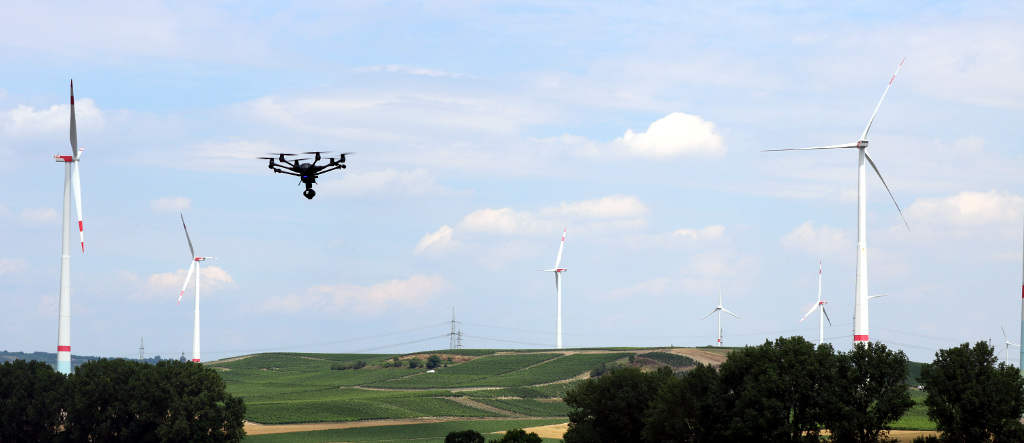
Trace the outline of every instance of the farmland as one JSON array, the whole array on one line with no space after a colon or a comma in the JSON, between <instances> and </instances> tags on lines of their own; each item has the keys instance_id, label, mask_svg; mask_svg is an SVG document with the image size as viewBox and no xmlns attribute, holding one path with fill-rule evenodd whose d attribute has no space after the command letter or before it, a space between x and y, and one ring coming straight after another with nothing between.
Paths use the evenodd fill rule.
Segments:
<instances>
[{"instance_id":1,"label":"farmland","mask_svg":"<svg viewBox=\"0 0 1024 443\"><path fill-rule=\"evenodd\" d=\"M386 436L391 440L427 438L419 441L442 441L447 432L466 429L488 432L566 422L568 409L561 399L569 388L590 375L590 371L597 367L637 366L646 371L668 364L677 370L692 367L696 362L719 365L727 355L703 349L659 348L655 349L615 349L514 351L472 350L439 351L406 355L267 353L207 363L220 371L230 393L243 399L247 406L246 421L267 425L324 423L313 430L272 435L253 435L248 441L377 441ZM900 429L935 429L924 414L923 405L919 404L895 428ZM436 355L440 362L432 371L422 366L429 355ZM273 432L273 428L262 427L260 434ZM379 420L385 421L380 426L366 426Z\"/></svg>"}]
</instances>

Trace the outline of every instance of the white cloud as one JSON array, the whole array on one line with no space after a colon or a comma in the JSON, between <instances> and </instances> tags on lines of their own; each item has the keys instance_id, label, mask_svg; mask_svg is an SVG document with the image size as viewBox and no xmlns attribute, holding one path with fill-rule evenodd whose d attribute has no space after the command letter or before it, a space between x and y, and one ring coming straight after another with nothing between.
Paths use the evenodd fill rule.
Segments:
<instances>
[{"instance_id":1,"label":"white cloud","mask_svg":"<svg viewBox=\"0 0 1024 443\"><path fill-rule=\"evenodd\" d=\"M261 309L268 311L279 311L296 312L326 309L333 311L345 310L366 313L377 313L393 307L410 307L423 306L443 291L450 289L451 285L440 276L414 275L404 280L392 280L366 287L346 284L334 285L318 285L308 288L303 295L292 294L273 298L261 304Z\"/></svg>"},{"instance_id":2,"label":"white cloud","mask_svg":"<svg viewBox=\"0 0 1024 443\"><path fill-rule=\"evenodd\" d=\"M151 209L160 212L175 212L184 211L190 209L191 200L185 197L164 197L151 201L150 205Z\"/></svg>"},{"instance_id":3,"label":"white cloud","mask_svg":"<svg viewBox=\"0 0 1024 443\"><path fill-rule=\"evenodd\" d=\"M47 134L57 131L68 131L70 119L70 104L60 104L41 110L37 110L33 107L25 105L20 105L8 111L0 112L0 127L6 133L14 135ZM85 126L94 129L102 128L105 121L103 114L90 98L76 99L76 122L79 127ZM69 145L64 144L65 148L70 149Z\"/></svg>"},{"instance_id":4,"label":"white cloud","mask_svg":"<svg viewBox=\"0 0 1024 443\"><path fill-rule=\"evenodd\" d=\"M411 196L440 195L450 194L449 190L436 183L436 179L424 169L417 169L407 172L401 172L390 168L386 170L362 173L345 173L341 179L323 181L318 187L318 195L340 197L347 197L371 195L386 195L395 194Z\"/></svg>"},{"instance_id":5,"label":"white cloud","mask_svg":"<svg viewBox=\"0 0 1024 443\"><path fill-rule=\"evenodd\" d=\"M475 211L458 223L457 227L461 230L490 233L498 233L508 235L535 232L539 223L536 216L528 211L516 211L507 207L498 209L487 208Z\"/></svg>"},{"instance_id":6,"label":"white cloud","mask_svg":"<svg viewBox=\"0 0 1024 443\"><path fill-rule=\"evenodd\" d=\"M572 215L587 218L626 218L643 216L649 214L649 209L634 196L613 195L606 197L578 202L561 203L559 207L553 208L546 208L541 211L544 215L553 214Z\"/></svg>"},{"instance_id":7,"label":"white cloud","mask_svg":"<svg viewBox=\"0 0 1024 443\"><path fill-rule=\"evenodd\" d=\"M978 192L964 191L952 196L941 198L921 198L915 201L908 209L908 218L927 223L949 223L962 226L976 226L988 224L1019 221L1024 210L1024 198L1010 193L993 190L986 192Z\"/></svg>"},{"instance_id":8,"label":"white cloud","mask_svg":"<svg viewBox=\"0 0 1024 443\"><path fill-rule=\"evenodd\" d=\"M641 235L632 237L627 240L627 245L634 248L667 247L677 246L681 244L690 243L701 241L710 241L723 239L725 234L725 226L716 224L707 226L702 228L681 228L671 232L657 235Z\"/></svg>"},{"instance_id":9,"label":"white cloud","mask_svg":"<svg viewBox=\"0 0 1024 443\"><path fill-rule=\"evenodd\" d=\"M17 218L24 223L33 225L38 224L48 224L58 222L60 218L60 212L53 208L24 208Z\"/></svg>"},{"instance_id":10,"label":"white cloud","mask_svg":"<svg viewBox=\"0 0 1024 443\"><path fill-rule=\"evenodd\" d=\"M674 112L656 121L649 126L646 132L635 132L631 130L627 130L623 137L615 140L614 144L623 145L632 155L651 158L670 158L686 155L719 156L725 154L725 147L721 136L717 134L713 123L705 120L698 116L678 112Z\"/></svg>"},{"instance_id":11,"label":"white cloud","mask_svg":"<svg viewBox=\"0 0 1024 443\"><path fill-rule=\"evenodd\" d=\"M815 255L831 254L852 249L852 244L843 230L823 225L819 226L811 219L790 232L780 240L782 245L788 249Z\"/></svg>"},{"instance_id":12,"label":"white cloud","mask_svg":"<svg viewBox=\"0 0 1024 443\"><path fill-rule=\"evenodd\" d=\"M725 227L722 225L712 225L706 227L697 229L689 228L682 228L672 232L670 235L673 238L678 238L686 240L716 240L724 237Z\"/></svg>"},{"instance_id":13,"label":"white cloud","mask_svg":"<svg viewBox=\"0 0 1024 443\"><path fill-rule=\"evenodd\" d=\"M430 250L437 251L442 250L451 243L452 237L453 229L447 225L444 225L433 233L429 233L422 237L415 248L413 253L421 253Z\"/></svg>"},{"instance_id":14,"label":"white cloud","mask_svg":"<svg viewBox=\"0 0 1024 443\"><path fill-rule=\"evenodd\" d=\"M0 276L7 274L15 274L20 272L27 268L27 262L23 259L12 259L4 258L0 260Z\"/></svg>"},{"instance_id":15,"label":"white cloud","mask_svg":"<svg viewBox=\"0 0 1024 443\"><path fill-rule=\"evenodd\" d=\"M147 278L147 289L157 290L157 291L173 289L180 291L181 286L184 285L188 270L186 269L179 269L173 272L153 274ZM201 284L203 288L230 288L235 286L235 282L230 274L218 266L207 265L203 265L201 271ZM190 280L189 288L193 288L197 277L193 274Z\"/></svg>"},{"instance_id":16,"label":"white cloud","mask_svg":"<svg viewBox=\"0 0 1024 443\"><path fill-rule=\"evenodd\" d=\"M402 73L414 75L421 75L435 77L450 77L454 78L463 77L462 74L443 71L425 68L399 65L381 65L377 66L358 67L352 69L353 72L362 73L374 73L378 72L393 73Z\"/></svg>"}]
</instances>

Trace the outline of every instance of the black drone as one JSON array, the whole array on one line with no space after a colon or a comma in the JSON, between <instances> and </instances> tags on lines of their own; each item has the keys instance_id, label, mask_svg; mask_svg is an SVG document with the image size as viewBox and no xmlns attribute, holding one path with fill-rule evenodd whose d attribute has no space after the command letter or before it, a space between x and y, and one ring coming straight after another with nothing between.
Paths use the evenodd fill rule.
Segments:
<instances>
[{"instance_id":1,"label":"black drone","mask_svg":"<svg viewBox=\"0 0 1024 443\"><path fill-rule=\"evenodd\" d=\"M312 163L305 162L308 158L289 160L284 157L289 156L294 156L299 154L279 153L273 153L269 155L276 155L279 157L259 157L257 158L269 160L268 168L273 169L275 173L282 173L300 177L301 183L305 184L305 189L302 194L308 199L312 199L317 194L311 187L316 183L316 179L320 174L331 171L345 168L346 155L353 153L341 153L337 159L328 157L328 163L323 165L316 165L322 159L321 154L326 152L320 151L304 152L303 154L316 154ZM279 163L274 163L276 159Z\"/></svg>"}]
</instances>

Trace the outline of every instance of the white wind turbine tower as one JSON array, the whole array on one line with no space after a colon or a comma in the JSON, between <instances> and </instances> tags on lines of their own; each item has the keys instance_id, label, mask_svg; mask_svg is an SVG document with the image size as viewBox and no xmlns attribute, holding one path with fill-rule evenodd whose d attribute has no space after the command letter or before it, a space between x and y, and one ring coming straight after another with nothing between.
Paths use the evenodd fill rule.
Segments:
<instances>
[{"instance_id":1,"label":"white wind turbine tower","mask_svg":"<svg viewBox=\"0 0 1024 443\"><path fill-rule=\"evenodd\" d=\"M562 348L561 301L561 274L568 269L559 267L567 229L564 230L554 268L546 270L541 270L544 272L554 272L557 297L556 337L556 348L561 349Z\"/></svg>"},{"instance_id":2,"label":"white wind turbine tower","mask_svg":"<svg viewBox=\"0 0 1024 443\"><path fill-rule=\"evenodd\" d=\"M79 163L82 150L78 145L72 80L70 88L70 142L72 150L72 155L54 155L55 161L64 163L65 167L64 193L63 200L62 250L60 272L59 312L58 335L57 368L60 373L67 375L71 373L70 312L70 211L72 188L74 193L82 251L84 254L84 233L82 217Z\"/></svg>"},{"instance_id":3,"label":"white wind turbine tower","mask_svg":"<svg viewBox=\"0 0 1024 443\"><path fill-rule=\"evenodd\" d=\"M200 262L210 259L215 259L215 257L196 257L194 249L187 231L183 215L179 214L181 217L186 236L192 256L192 261L184 284L178 300L179 305L193 272L196 274L195 295L194 327L193 348L192 362L200 362L200 268Z\"/></svg>"},{"instance_id":4,"label":"white wind turbine tower","mask_svg":"<svg viewBox=\"0 0 1024 443\"><path fill-rule=\"evenodd\" d=\"M1004 362L1008 364L1008 351L1009 347L1014 346L1020 348L1020 345L1010 342L1006 335L1005 330L1001 325L1001 329L1004 336Z\"/></svg>"},{"instance_id":5,"label":"white wind turbine tower","mask_svg":"<svg viewBox=\"0 0 1024 443\"><path fill-rule=\"evenodd\" d=\"M766 150L773 151L808 150L857 148L859 155L858 178L858 236L855 290L854 329L854 343L865 343L869 341L868 318L868 287L866 237L866 175L865 160L870 164L882 182L892 199L905 223L902 212L873 160L866 150L868 143L867 136L880 105L903 63L902 60L887 86L859 140L853 143L807 148Z\"/></svg>"},{"instance_id":6,"label":"white wind turbine tower","mask_svg":"<svg viewBox=\"0 0 1024 443\"><path fill-rule=\"evenodd\" d=\"M715 313L718 312L718 325L717 346L722 346L722 336L721 317L721 313L725 312L739 319L741 318L723 307L722 301L722 297L721 288L720 289L720 300L718 306L710 313L701 319L702 320Z\"/></svg>"},{"instance_id":7,"label":"white wind turbine tower","mask_svg":"<svg viewBox=\"0 0 1024 443\"><path fill-rule=\"evenodd\" d=\"M823 331L825 319L828 319L829 324L831 325L830 318L829 320L824 305L829 302L821 300L821 280L822 276L821 269L821 262L819 262L819 271L818 294L818 300L814 307L811 308L800 321L801 322L809 316L815 309L820 309L819 322L819 344L823 344Z\"/></svg>"}]
</instances>

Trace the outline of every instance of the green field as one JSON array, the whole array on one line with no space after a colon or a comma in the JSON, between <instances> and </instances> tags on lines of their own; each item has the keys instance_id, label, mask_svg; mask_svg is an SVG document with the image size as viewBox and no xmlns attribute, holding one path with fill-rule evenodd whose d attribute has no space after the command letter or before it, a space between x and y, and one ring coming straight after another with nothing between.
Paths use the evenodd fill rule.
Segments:
<instances>
[{"instance_id":1,"label":"green field","mask_svg":"<svg viewBox=\"0 0 1024 443\"><path fill-rule=\"evenodd\" d=\"M287 424L390 419L447 418L445 423L422 423L251 436L250 441L442 441L447 432L470 429L484 433L566 422L568 409L561 399L569 388L588 376L591 369L603 364L627 364L631 355L643 356L648 370L667 363L678 368L693 366L689 358L655 349L561 350L524 351L470 350L440 351L415 354L425 362L424 355L437 354L444 365L429 373L424 367L410 369L408 363L412 355L267 353L208 363L220 371L230 393L243 399L247 406L246 420L263 424ZM917 404L895 425L895 429L935 430L922 405L924 394L916 389L910 391ZM359 369L331 370L359 361L367 365ZM390 367L396 358L404 364L400 367Z\"/></svg>"}]
</instances>

